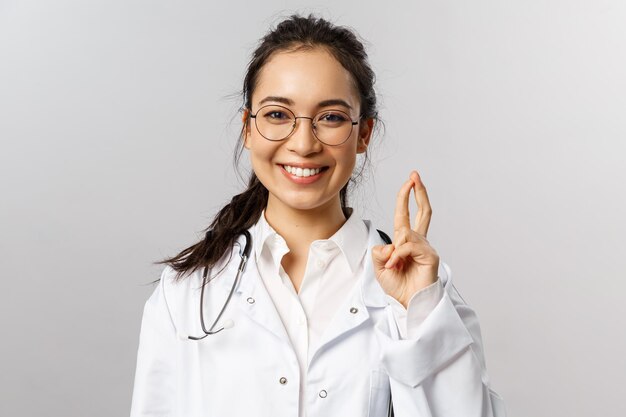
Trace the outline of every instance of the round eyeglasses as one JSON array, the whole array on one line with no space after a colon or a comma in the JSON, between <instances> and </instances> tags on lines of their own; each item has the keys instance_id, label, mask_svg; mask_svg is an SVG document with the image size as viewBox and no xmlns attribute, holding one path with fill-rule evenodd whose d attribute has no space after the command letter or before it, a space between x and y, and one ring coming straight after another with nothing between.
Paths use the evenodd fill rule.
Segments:
<instances>
[{"instance_id":1,"label":"round eyeglasses","mask_svg":"<svg viewBox=\"0 0 626 417\"><path fill-rule=\"evenodd\" d=\"M330 146L337 146L342 144L348 140L352 132L353 126L359 123L359 121L353 121L348 114L343 111L335 109L325 110L321 111L312 118L303 116L296 117L294 113L289 109L283 106L277 105L267 105L260 108L256 114L249 116L255 120L256 128L260 135L266 139L272 141L281 141L288 138L296 129L296 119L303 118L312 120L312 129L315 137L321 142Z\"/></svg>"}]
</instances>

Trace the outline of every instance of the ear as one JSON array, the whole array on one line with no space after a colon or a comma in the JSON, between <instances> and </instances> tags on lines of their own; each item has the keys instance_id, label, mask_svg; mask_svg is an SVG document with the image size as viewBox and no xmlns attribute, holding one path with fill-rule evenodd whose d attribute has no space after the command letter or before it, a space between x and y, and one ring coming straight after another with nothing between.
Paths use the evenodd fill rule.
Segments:
<instances>
[{"instance_id":1,"label":"ear","mask_svg":"<svg viewBox=\"0 0 626 417\"><path fill-rule=\"evenodd\" d=\"M357 139L357 153L363 153L366 151L369 144L374 124L374 118L369 118L367 119L363 119L359 125L360 129L359 130L359 135Z\"/></svg>"},{"instance_id":2,"label":"ear","mask_svg":"<svg viewBox=\"0 0 626 417\"><path fill-rule=\"evenodd\" d=\"M250 112L249 109L244 109L243 112L242 118L243 128L244 142L244 146L246 149L250 149L250 126L249 122L250 120L249 116Z\"/></svg>"}]
</instances>

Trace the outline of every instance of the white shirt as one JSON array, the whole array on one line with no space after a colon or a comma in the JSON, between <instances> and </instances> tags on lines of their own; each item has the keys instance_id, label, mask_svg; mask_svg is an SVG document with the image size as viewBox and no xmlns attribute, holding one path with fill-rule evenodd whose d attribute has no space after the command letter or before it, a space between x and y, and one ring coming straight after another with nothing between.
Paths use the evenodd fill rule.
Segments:
<instances>
[{"instance_id":1,"label":"white shirt","mask_svg":"<svg viewBox=\"0 0 626 417\"><path fill-rule=\"evenodd\" d=\"M366 262L373 262L366 258L369 231L364 222L351 210L351 214L338 231L328 239L314 240L310 246L306 266L299 293L295 289L291 280L281 265L282 257L290 251L283 237L278 234L267 221L263 210L258 222L251 229L254 255L260 275L281 319L293 346L300 368L300 396L305 399L309 354L321 339L325 330L361 275ZM394 298L387 295L388 302L392 305L397 326L402 338L406 339L416 334L419 326L441 299L444 290L438 278L436 282L416 293L410 300L408 310ZM306 415L304 407L300 407L298 416L302 417Z\"/></svg>"}]
</instances>

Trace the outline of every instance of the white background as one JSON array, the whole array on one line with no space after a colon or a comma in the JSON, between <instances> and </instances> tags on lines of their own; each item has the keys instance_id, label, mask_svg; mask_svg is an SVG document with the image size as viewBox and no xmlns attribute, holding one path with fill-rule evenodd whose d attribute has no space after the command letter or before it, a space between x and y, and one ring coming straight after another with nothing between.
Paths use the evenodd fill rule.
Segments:
<instances>
[{"instance_id":1,"label":"white background","mask_svg":"<svg viewBox=\"0 0 626 417\"><path fill-rule=\"evenodd\" d=\"M626 3L619 0L440 1L390 2L342 2L76 1L0 1L0 239L1 275L0 416L119 416L129 412L142 307L163 267L151 264L196 242L218 208L243 188L230 159L240 125L240 92L245 68L258 39L290 12L314 12L336 23L353 27L365 40L377 78L381 117L387 126L370 151L374 167L351 200L357 211L390 233L396 192L412 168L420 171L434 209L428 239L452 269L456 285L481 319L489 373L495 390L504 397L510 416L626 416L625 248L626 120Z\"/></svg>"}]
</instances>

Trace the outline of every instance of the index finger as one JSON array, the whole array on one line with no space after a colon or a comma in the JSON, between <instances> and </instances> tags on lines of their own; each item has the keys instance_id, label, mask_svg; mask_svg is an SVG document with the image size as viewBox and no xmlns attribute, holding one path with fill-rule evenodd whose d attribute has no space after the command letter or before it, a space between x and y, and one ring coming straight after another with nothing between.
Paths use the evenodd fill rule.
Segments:
<instances>
[{"instance_id":1,"label":"index finger","mask_svg":"<svg viewBox=\"0 0 626 417\"><path fill-rule=\"evenodd\" d=\"M427 193L426 189L419 175L415 170L411 174L411 178L414 178L414 187L413 187L415 198L418 208L418 212L416 216L414 229L417 233L426 237L428 230L432 214L432 210Z\"/></svg>"},{"instance_id":2,"label":"index finger","mask_svg":"<svg viewBox=\"0 0 626 417\"><path fill-rule=\"evenodd\" d=\"M398 193L397 198L395 211L394 216L394 230L398 230L404 227L410 228L409 207L409 199L410 191L414 183L413 179L410 179L405 182Z\"/></svg>"}]
</instances>

